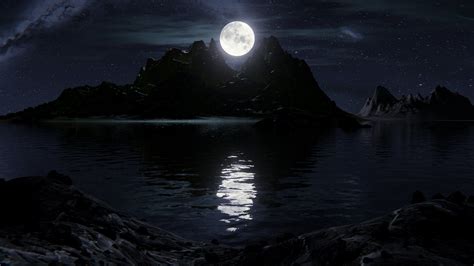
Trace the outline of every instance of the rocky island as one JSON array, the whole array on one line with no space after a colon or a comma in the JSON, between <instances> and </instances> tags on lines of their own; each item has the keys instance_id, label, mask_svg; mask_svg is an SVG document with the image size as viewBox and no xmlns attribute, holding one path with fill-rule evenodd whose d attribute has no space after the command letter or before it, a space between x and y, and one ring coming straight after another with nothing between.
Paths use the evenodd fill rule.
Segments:
<instances>
[{"instance_id":1,"label":"rocky island","mask_svg":"<svg viewBox=\"0 0 474 266\"><path fill-rule=\"evenodd\" d=\"M115 117L122 116L130 118L186 118L202 116L227 116L270 117L265 125L272 124L275 119L279 125L289 122L281 118L281 113L290 114L284 117L299 117L298 125L322 126L331 125L352 127L358 125L356 117L342 110L322 91L305 61L296 58L284 51L276 37L264 38L238 72L227 65L217 44L213 39L208 46L202 41L195 42L187 50L171 49L159 60L149 59L139 73L133 84L121 86L105 82L96 87L88 86L67 89L54 101L2 117L3 120L22 122L67 118Z\"/></svg>"},{"instance_id":2,"label":"rocky island","mask_svg":"<svg viewBox=\"0 0 474 266\"><path fill-rule=\"evenodd\" d=\"M2 212L0 223L0 265L60 264L99 265L110 264L181 265L411 265L415 264L430 265L470 265L474 260L474 227L474 197L467 198L458 191L445 198L441 195L436 195L428 202L420 192L415 193L411 204L378 218L357 224L324 229L289 239L238 248L222 246L217 242L207 244L185 239L129 216L114 209L74 187L70 178L52 171L47 177L25 177L5 181L0 179L0 205Z\"/></svg>"},{"instance_id":3,"label":"rocky island","mask_svg":"<svg viewBox=\"0 0 474 266\"><path fill-rule=\"evenodd\" d=\"M358 114L363 117L385 119L404 119L427 120L470 120L474 119L474 107L468 98L441 86L436 87L429 96L415 95L405 95L398 99L385 87L379 86L376 89L372 97L368 98L366 102Z\"/></svg>"}]
</instances>

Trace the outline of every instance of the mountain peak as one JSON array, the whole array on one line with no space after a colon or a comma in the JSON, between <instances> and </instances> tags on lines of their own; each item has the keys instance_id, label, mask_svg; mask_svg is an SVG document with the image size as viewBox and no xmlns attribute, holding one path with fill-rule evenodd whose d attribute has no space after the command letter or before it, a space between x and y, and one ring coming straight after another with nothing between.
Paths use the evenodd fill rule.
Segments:
<instances>
[{"instance_id":1,"label":"mountain peak","mask_svg":"<svg viewBox=\"0 0 474 266\"><path fill-rule=\"evenodd\" d=\"M437 86L432 92L429 98L430 104L438 108L440 106L449 106L450 109L455 110L455 109L468 111L468 110L472 109L472 104L468 98L450 90L445 87L441 86Z\"/></svg>"},{"instance_id":2,"label":"mountain peak","mask_svg":"<svg viewBox=\"0 0 474 266\"><path fill-rule=\"evenodd\" d=\"M182 50L174 48L169 50L160 60L148 60L147 64L139 73L134 85L142 86L153 85L151 86L163 85L167 83L176 85L185 78L190 80L182 86L207 87L211 87L228 80L234 75L233 70L227 65L222 57L216 42L212 39L208 47L204 41L200 40L191 44L187 50Z\"/></svg>"},{"instance_id":3,"label":"mountain peak","mask_svg":"<svg viewBox=\"0 0 474 266\"><path fill-rule=\"evenodd\" d=\"M449 95L454 94L454 93L445 87L440 85L438 85L432 92L431 94L434 95L442 96L443 95Z\"/></svg>"},{"instance_id":4,"label":"mountain peak","mask_svg":"<svg viewBox=\"0 0 474 266\"><path fill-rule=\"evenodd\" d=\"M369 98L359 114L366 117L400 117L414 119L472 119L474 116L474 109L469 99L455 92L451 91L445 87L438 86L434 89L429 97L424 97L420 94L416 95L411 94L402 96L399 101L384 87L379 86L376 90L372 98Z\"/></svg>"},{"instance_id":5,"label":"mountain peak","mask_svg":"<svg viewBox=\"0 0 474 266\"><path fill-rule=\"evenodd\" d=\"M372 100L380 104L380 103L387 104L392 104L396 102L397 100L390 91L386 88L382 86L378 86L375 90Z\"/></svg>"},{"instance_id":6,"label":"mountain peak","mask_svg":"<svg viewBox=\"0 0 474 266\"><path fill-rule=\"evenodd\" d=\"M281 46L279 41L275 36L271 36L263 39L259 48L259 52L265 54L284 54L285 52Z\"/></svg>"},{"instance_id":7,"label":"mountain peak","mask_svg":"<svg viewBox=\"0 0 474 266\"><path fill-rule=\"evenodd\" d=\"M118 86L103 84L97 87L76 88L71 90L71 97L61 97L50 104L20 115L24 117L34 119L39 116L49 118L57 115L76 116L125 114L140 115L147 117L175 117L213 115L254 115L271 114L278 109L299 110L309 113L315 118L344 124L350 120L355 120L344 112L323 92L314 78L310 67L303 61L284 51L276 37L272 36L264 39L250 56L240 72L236 72L227 65L222 55L222 49L213 38L208 45L203 41L195 41L186 50L170 49L159 60L149 59L139 73L133 85ZM69 108L72 102L85 108ZM82 101L75 101L78 97Z\"/></svg>"},{"instance_id":8,"label":"mountain peak","mask_svg":"<svg viewBox=\"0 0 474 266\"><path fill-rule=\"evenodd\" d=\"M375 90L372 97L367 99L365 104L360 111L358 115L365 116L370 116L377 115L384 112L389 109L396 103L398 102L398 99L394 97L388 89L382 86L378 86Z\"/></svg>"},{"instance_id":9,"label":"mountain peak","mask_svg":"<svg viewBox=\"0 0 474 266\"><path fill-rule=\"evenodd\" d=\"M213 39L215 38L211 38L209 45L209 49L212 50L217 50L218 48L217 42Z\"/></svg>"},{"instance_id":10,"label":"mountain peak","mask_svg":"<svg viewBox=\"0 0 474 266\"><path fill-rule=\"evenodd\" d=\"M216 41L212 38L211 37L211 41L209 43L209 47L208 49L210 54L214 57L222 58L222 51L220 47Z\"/></svg>"},{"instance_id":11,"label":"mountain peak","mask_svg":"<svg viewBox=\"0 0 474 266\"><path fill-rule=\"evenodd\" d=\"M198 40L200 41L196 41L190 46L189 51L192 53L198 51L206 50L208 49L204 41L202 40Z\"/></svg>"},{"instance_id":12,"label":"mountain peak","mask_svg":"<svg viewBox=\"0 0 474 266\"><path fill-rule=\"evenodd\" d=\"M265 104L269 104L268 109L276 109L280 107L301 109L320 114L327 112L332 112L336 109L335 105L321 89L316 81L310 68L305 61L294 57L290 54L284 51L276 37L272 36L264 38L242 67L242 74L246 77L262 86L260 97Z\"/></svg>"}]
</instances>

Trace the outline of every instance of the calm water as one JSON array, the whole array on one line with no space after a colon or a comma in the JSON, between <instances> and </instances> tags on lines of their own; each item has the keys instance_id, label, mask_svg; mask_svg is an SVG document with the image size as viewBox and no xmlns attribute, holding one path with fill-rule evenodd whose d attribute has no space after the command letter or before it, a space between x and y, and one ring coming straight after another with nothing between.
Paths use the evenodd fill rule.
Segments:
<instances>
[{"instance_id":1,"label":"calm water","mask_svg":"<svg viewBox=\"0 0 474 266\"><path fill-rule=\"evenodd\" d=\"M246 120L210 120L183 121L144 121L133 123L58 123L39 126L12 125L0 124L0 178L45 174L52 169L68 174L81 189L107 202L115 208L132 214L187 238L208 241L214 238L228 244L244 244L257 239L271 238L287 232L300 233L330 226L360 221L389 211L409 202L412 192L418 189L430 194L460 190L474 195L474 124L453 122L415 125L400 122L382 123L372 128L351 132L332 130L317 134L282 135L256 132Z\"/></svg>"}]
</instances>

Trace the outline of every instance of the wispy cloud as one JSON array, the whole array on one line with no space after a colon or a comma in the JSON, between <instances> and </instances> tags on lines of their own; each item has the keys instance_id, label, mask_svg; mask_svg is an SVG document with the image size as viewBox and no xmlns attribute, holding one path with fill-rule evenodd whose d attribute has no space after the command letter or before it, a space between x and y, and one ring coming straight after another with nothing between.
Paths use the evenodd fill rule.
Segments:
<instances>
[{"instance_id":1,"label":"wispy cloud","mask_svg":"<svg viewBox=\"0 0 474 266\"><path fill-rule=\"evenodd\" d=\"M63 24L81 12L92 0L46 0L44 1L36 1L27 16L12 29L10 34L0 40L0 61L4 61L20 53L20 51L24 49L24 45L29 39L38 34L47 30Z\"/></svg>"},{"instance_id":2,"label":"wispy cloud","mask_svg":"<svg viewBox=\"0 0 474 266\"><path fill-rule=\"evenodd\" d=\"M363 39L365 37L362 34L356 31L355 30L348 27L342 27L341 29L340 27L340 31L343 35L348 37L353 40L358 41Z\"/></svg>"},{"instance_id":3,"label":"wispy cloud","mask_svg":"<svg viewBox=\"0 0 474 266\"><path fill-rule=\"evenodd\" d=\"M210 38L216 38L219 36L220 28L207 21L190 20L182 19L166 18L148 15L139 18L127 19L111 22L109 26L101 29L102 31L107 32L104 36L116 44L135 44L158 45L187 45L197 40L210 40Z\"/></svg>"}]
</instances>

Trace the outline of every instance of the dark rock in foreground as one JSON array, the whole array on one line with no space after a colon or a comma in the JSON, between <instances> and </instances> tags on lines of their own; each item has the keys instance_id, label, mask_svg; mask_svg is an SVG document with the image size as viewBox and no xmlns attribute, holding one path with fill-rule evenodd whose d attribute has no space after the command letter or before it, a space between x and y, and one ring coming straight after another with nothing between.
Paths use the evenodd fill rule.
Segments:
<instances>
[{"instance_id":1,"label":"dark rock in foreground","mask_svg":"<svg viewBox=\"0 0 474 266\"><path fill-rule=\"evenodd\" d=\"M112 209L105 204L82 193L71 185L71 181L68 177L53 173L46 177L27 177L14 179L6 182L0 182L0 207L1 211L0 228L0 264L5 265L13 264L30 265L58 263L63 264L98 265L102 263L128 265L191 264L204 264L214 257L223 257L224 249L207 246L201 243L186 240L170 233L122 214Z\"/></svg>"},{"instance_id":2,"label":"dark rock in foreground","mask_svg":"<svg viewBox=\"0 0 474 266\"><path fill-rule=\"evenodd\" d=\"M448 200L435 200L416 204L399 209L388 215L359 224L330 228L303 235L275 245L257 247L243 252L227 264L237 265L471 265L474 261L474 207L464 202L457 204Z\"/></svg>"},{"instance_id":3,"label":"dark rock in foreground","mask_svg":"<svg viewBox=\"0 0 474 266\"><path fill-rule=\"evenodd\" d=\"M474 107L468 98L457 93L451 91L446 88L438 86L428 97L424 97L419 94L413 95L403 96L399 99L393 96L388 89L378 86L372 97L368 98L365 104L359 113L362 117L379 118L417 119L434 120L446 119L447 120L467 120L474 119Z\"/></svg>"},{"instance_id":4,"label":"dark rock in foreground","mask_svg":"<svg viewBox=\"0 0 474 266\"><path fill-rule=\"evenodd\" d=\"M25 177L6 181L0 180L0 206L2 213L0 221L0 264L34 265L39 264L69 264L92 265L108 264L133 265L327 265L471 265L474 260L474 207L471 200L458 192L452 194L445 199L426 201L401 208L388 215L358 224L331 228L295 237L286 237L275 244L256 244L240 250L221 247L216 240L210 245L187 240L118 212L98 200L84 194L72 186L70 178L53 172L46 177ZM424 200L420 192L415 192L417 199Z\"/></svg>"}]
</instances>

